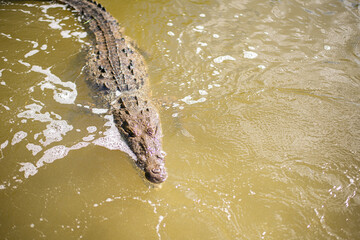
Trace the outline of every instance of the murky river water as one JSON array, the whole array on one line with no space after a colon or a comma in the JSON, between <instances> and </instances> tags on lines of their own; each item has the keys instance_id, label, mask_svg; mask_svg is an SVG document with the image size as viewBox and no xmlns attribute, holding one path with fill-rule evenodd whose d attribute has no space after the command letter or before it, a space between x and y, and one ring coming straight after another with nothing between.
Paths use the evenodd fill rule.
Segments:
<instances>
[{"instance_id":1,"label":"murky river water","mask_svg":"<svg viewBox=\"0 0 360 240\"><path fill-rule=\"evenodd\" d=\"M2 1L0 9L0 239L360 239L360 8L357 1L318 0L304 1L195 0L191 1L127 1L101 0L108 10L125 28L125 33L137 42L148 63L154 99L158 101L164 134L163 141L169 178L160 188L152 188L135 168L129 155L119 150L125 148L113 126L110 116L97 106L94 113L86 108L93 100L91 91L84 81L83 69L89 37L76 14L62 4L45 1Z\"/></svg>"}]
</instances>

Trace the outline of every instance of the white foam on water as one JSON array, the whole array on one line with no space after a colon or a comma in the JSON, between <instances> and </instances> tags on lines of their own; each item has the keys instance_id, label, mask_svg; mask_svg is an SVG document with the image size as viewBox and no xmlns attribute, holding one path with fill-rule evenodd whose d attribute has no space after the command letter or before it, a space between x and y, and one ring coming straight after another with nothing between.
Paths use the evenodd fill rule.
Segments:
<instances>
[{"instance_id":1,"label":"white foam on water","mask_svg":"<svg viewBox=\"0 0 360 240\"><path fill-rule=\"evenodd\" d=\"M33 44L33 48L37 48L39 44L39 43L35 41L31 41L29 42Z\"/></svg>"},{"instance_id":2,"label":"white foam on water","mask_svg":"<svg viewBox=\"0 0 360 240\"><path fill-rule=\"evenodd\" d=\"M134 159L136 159L135 155L128 146L121 136L113 121L113 116L111 115L106 115L105 118L109 121L104 125L111 127L103 133L105 137L101 137L93 141L94 144L100 146L104 147L111 150L119 150L124 152L128 154Z\"/></svg>"},{"instance_id":3,"label":"white foam on water","mask_svg":"<svg viewBox=\"0 0 360 240\"><path fill-rule=\"evenodd\" d=\"M198 54L203 50L199 47L197 47L196 50L196 54Z\"/></svg>"},{"instance_id":4,"label":"white foam on water","mask_svg":"<svg viewBox=\"0 0 360 240\"><path fill-rule=\"evenodd\" d=\"M64 25L66 24L62 23L60 23L64 20L70 19L67 17L59 19L55 19L55 17L48 14L48 9L55 8L61 8L65 10L66 9L66 5L58 4L51 4L49 5L44 5L40 6L42 9L43 14L44 12L44 17L40 17L38 21L49 22L49 27L52 29L58 30L62 30ZM64 30L60 32L60 33L63 38L67 38L74 37L79 41L77 42L85 42L81 39L86 37L87 36L87 32L83 31L84 32L78 32L76 31L72 32L69 30Z\"/></svg>"},{"instance_id":5,"label":"white foam on water","mask_svg":"<svg viewBox=\"0 0 360 240\"><path fill-rule=\"evenodd\" d=\"M42 12L46 14L47 14L48 9L55 8L61 8L65 10L66 8L66 6L62 4L50 4L46 5L41 5L40 8L42 8Z\"/></svg>"},{"instance_id":6,"label":"white foam on water","mask_svg":"<svg viewBox=\"0 0 360 240\"><path fill-rule=\"evenodd\" d=\"M20 142L26 137L27 137L28 134L27 133L23 131L18 131L20 132L15 133L11 142L11 145L14 145Z\"/></svg>"},{"instance_id":7,"label":"white foam on water","mask_svg":"<svg viewBox=\"0 0 360 240\"><path fill-rule=\"evenodd\" d=\"M203 90L199 90L199 94L202 95L207 95L209 93L207 91Z\"/></svg>"},{"instance_id":8,"label":"white foam on water","mask_svg":"<svg viewBox=\"0 0 360 240\"><path fill-rule=\"evenodd\" d=\"M259 55L257 53L250 51L243 51L244 58L253 59L257 57Z\"/></svg>"},{"instance_id":9,"label":"white foam on water","mask_svg":"<svg viewBox=\"0 0 360 240\"><path fill-rule=\"evenodd\" d=\"M164 216L160 215L159 218L158 223L156 227L156 231L159 238L159 240L161 240L161 236L159 230L160 232L160 227L162 220L163 222Z\"/></svg>"},{"instance_id":10,"label":"white foam on water","mask_svg":"<svg viewBox=\"0 0 360 240\"><path fill-rule=\"evenodd\" d=\"M68 153L70 149L63 145L57 145L45 151L44 150L44 155L40 158L36 164L37 169L38 168L41 167L46 163L51 163L58 159L64 158Z\"/></svg>"},{"instance_id":11,"label":"white foam on water","mask_svg":"<svg viewBox=\"0 0 360 240\"><path fill-rule=\"evenodd\" d=\"M70 38L71 36L70 32L72 31L69 30L64 30L60 32L60 33L63 38Z\"/></svg>"},{"instance_id":12,"label":"white foam on water","mask_svg":"<svg viewBox=\"0 0 360 240\"><path fill-rule=\"evenodd\" d=\"M8 112L10 109L9 107L1 103L0 104L0 105L4 107Z\"/></svg>"},{"instance_id":13,"label":"white foam on water","mask_svg":"<svg viewBox=\"0 0 360 240\"><path fill-rule=\"evenodd\" d=\"M67 147L63 145L58 145L50 148L44 151L42 157L34 164L30 162L25 162L21 163L20 172L24 172L24 177L27 178L35 175L38 171L38 169L42 167L46 164L50 164L57 160L61 159L67 156L71 150L77 150L88 146L91 144L93 144L104 147L111 150L120 150L127 153L134 159L136 159L136 157L121 137L113 121L112 115L105 116L108 121L105 125L110 127L104 132L104 136L94 140L90 139L95 135L90 135L83 138L90 138L85 142L82 141L70 147ZM63 129L64 125L60 125L60 129L55 128L55 131L51 133L51 138L58 137L69 129ZM34 144L28 144L27 147L29 150L36 151L41 151L41 147ZM96 127L91 126L86 129L89 131L96 131ZM55 121L49 124L57 123L59 123ZM43 132L50 131L48 127L48 129ZM45 141L49 141L48 137ZM50 129L54 130L52 126Z\"/></svg>"},{"instance_id":14,"label":"white foam on water","mask_svg":"<svg viewBox=\"0 0 360 240\"><path fill-rule=\"evenodd\" d=\"M85 38L87 36L87 32L79 32L75 31L71 33L71 35L79 38Z\"/></svg>"},{"instance_id":15,"label":"white foam on water","mask_svg":"<svg viewBox=\"0 0 360 240\"><path fill-rule=\"evenodd\" d=\"M220 56L214 59L213 61L216 63L223 63L221 62L228 60L233 61L237 60L235 58L229 55L223 55L225 56Z\"/></svg>"},{"instance_id":16,"label":"white foam on water","mask_svg":"<svg viewBox=\"0 0 360 240\"><path fill-rule=\"evenodd\" d=\"M216 70L215 69L212 73L213 76L221 74L220 73L220 72Z\"/></svg>"},{"instance_id":17,"label":"white foam on water","mask_svg":"<svg viewBox=\"0 0 360 240\"><path fill-rule=\"evenodd\" d=\"M25 54L24 57L27 58L34 55L40 51L36 49L34 50L32 50Z\"/></svg>"},{"instance_id":18,"label":"white foam on water","mask_svg":"<svg viewBox=\"0 0 360 240\"><path fill-rule=\"evenodd\" d=\"M56 160L61 159L68 155L69 151L73 150L77 150L88 146L91 143L87 142L80 142L70 147L67 147L63 145L58 145L51 148L45 151L44 152L43 156L37 161L36 166L37 169L45 165L45 163L48 164L52 163Z\"/></svg>"},{"instance_id":19,"label":"white foam on water","mask_svg":"<svg viewBox=\"0 0 360 240\"><path fill-rule=\"evenodd\" d=\"M29 67L32 65L28 63L21 60L18 60L19 63L25 66Z\"/></svg>"},{"instance_id":20,"label":"white foam on water","mask_svg":"<svg viewBox=\"0 0 360 240\"><path fill-rule=\"evenodd\" d=\"M1 35L7 37L8 39L12 39L12 36L10 34L0 33Z\"/></svg>"},{"instance_id":21,"label":"white foam on water","mask_svg":"<svg viewBox=\"0 0 360 240\"><path fill-rule=\"evenodd\" d=\"M48 122L52 121L52 119L49 112L44 113L44 114L40 112L43 107L40 105L33 103L34 104L26 105L25 108L26 110L22 112L18 113L17 117L22 118L31 119L42 122Z\"/></svg>"},{"instance_id":22,"label":"white foam on water","mask_svg":"<svg viewBox=\"0 0 360 240\"><path fill-rule=\"evenodd\" d=\"M203 97L197 100L193 100L191 96L189 95L180 100L182 101L189 105L191 105L197 103L205 102L207 100L205 99L207 98Z\"/></svg>"},{"instance_id":23,"label":"white foam on water","mask_svg":"<svg viewBox=\"0 0 360 240\"><path fill-rule=\"evenodd\" d=\"M23 163L20 163L20 165L22 165L20 169L19 170L20 172L24 172L24 177L27 178L30 176L34 176L38 171L36 167L35 168L34 164L27 162Z\"/></svg>"},{"instance_id":24,"label":"white foam on water","mask_svg":"<svg viewBox=\"0 0 360 240\"><path fill-rule=\"evenodd\" d=\"M92 112L95 114L104 114L108 112L109 110L108 109L96 108L92 108Z\"/></svg>"},{"instance_id":25,"label":"white foam on water","mask_svg":"<svg viewBox=\"0 0 360 240\"><path fill-rule=\"evenodd\" d=\"M76 96L74 98L73 92L71 91L60 89L56 89L54 95L54 100L60 103L66 104L70 104L74 103Z\"/></svg>"},{"instance_id":26,"label":"white foam on water","mask_svg":"<svg viewBox=\"0 0 360 240\"><path fill-rule=\"evenodd\" d=\"M203 42L198 42L199 45L204 47L205 46L209 45L208 44Z\"/></svg>"},{"instance_id":27,"label":"white foam on water","mask_svg":"<svg viewBox=\"0 0 360 240\"><path fill-rule=\"evenodd\" d=\"M85 147L89 145L89 143L85 142L80 142L76 144L71 147L70 146L70 150L77 150Z\"/></svg>"},{"instance_id":28,"label":"white foam on water","mask_svg":"<svg viewBox=\"0 0 360 240\"><path fill-rule=\"evenodd\" d=\"M84 42L81 39L86 37L87 35L87 33L85 32L80 32L74 31L76 32L72 32L69 30L64 30L60 32L60 33L63 38L67 38L76 37L79 42Z\"/></svg>"},{"instance_id":29,"label":"white foam on water","mask_svg":"<svg viewBox=\"0 0 360 240\"><path fill-rule=\"evenodd\" d=\"M59 23L62 21L60 19L56 20L53 19L55 18L48 15L46 15L47 18L40 17L39 20L39 21L44 22L49 22L49 25L48 26L52 29L61 30L62 28Z\"/></svg>"},{"instance_id":30,"label":"white foam on water","mask_svg":"<svg viewBox=\"0 0 360 240\"><path fill-rule=\"evenodd\" d=\"M94 138L95 138L93 134L86 136L82 138L82 140L87 142L90 141L94 140Z\"/></svg>"},{"instance_id":31,"label":"white foam on water","mask_svg":"<svg viewBox=\"0 0 360 240\"><path fill-rule=\"evenodd\" d=\"M7 140L0 145L0 149L3 149L8 146L9 141Z\"/></svg>"},{"instance_id":32,"label":"white foam on water","mask_svg":"<svg viewBox=\"0 0 360 240\"><path fill-rule=\"evenodd\" d=\"M43 92L45 89L55 89L55 86L51 83L47 82L47 83L42 84L40 87Z\"/></svg>"},{"instance_id":33,"label":"white foam on water","mask_svg":"<svg viewBox=\"0 0 360 240\"><path fill-rule=\"evenodd\" d=\"M93 133L97 130L96 126L89 126L88 128L87 126L87 130L89 133Z\"/></svg>"},{"instance_id":34,"label":"white foam on water","mask_svg":"<svg viewBox=\"0 0 360 240\"><path fill-rule=\"evenodd\" d=\"M204 26L199 25L195 27L192 29L197 32L204 32Z\"/></svg>"},{"instance_id":35,"label":"white foam on water","mask_svg":"<svg viewBox=\"0 0 360 240\"><path fill-rule=\"evenodd\" d=\"M42 140L38 141L44 146L46 146L54 142L57 142L62 140L63 139L63 135L67 135L65 134L73 129L73 127L72 125L68 125L66 121L64 120L54 120L45 127L47 127L43 132L43 134L45 138L45 140L40 139Z\"/></svg>"},{"instance_id":36,"label":"white foam on water","mask_svg":"<svg viewBox=\"0 0 360 240\"><path fill-rule=\"evenodd\" d=\"M45 80L46 81L41 82L40 85L42 89L49 88L54 90L54 100L60 103L65 104L72 104L74 103L77 96L76 84L72 82L69 81L65 82L61 81L61 79L55 75L51 73L50 69L52 68L50 67L44 70L41 66L33 65L31 69L31 71L41 73L45 75L46 75ZM71 90L66 90L59 87L51 86L53 85L59 85L65 88L69 88ZM45 86L41 86L44 85L45 83Z\"/></svg>"},{"instance_id":37,"label":"white foam on water","mask_svg":"<svg viewBox=\"0 0 360 240\"><path fill-rule=\"evenodd\" d=\"M36 145L31 143L28 143L26 146L26 148L30 151L32 151L32 155L34 156L42 150L42 147L40 145Z\"/></svg>"}]
</instances>

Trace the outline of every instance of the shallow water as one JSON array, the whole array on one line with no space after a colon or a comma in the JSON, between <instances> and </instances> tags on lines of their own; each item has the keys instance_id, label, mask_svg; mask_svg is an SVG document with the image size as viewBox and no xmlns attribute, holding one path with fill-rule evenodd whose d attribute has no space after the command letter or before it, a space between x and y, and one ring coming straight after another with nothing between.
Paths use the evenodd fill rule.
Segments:
<instances>
[{"instance_id":1,"label":"shallow water","mask_svg":"<svg viewBox=\"0 0 360 240\"><path fill-rule=\"evenodd\" d=\"M134 166L106 111L97 105L94 113L86 107L94 103L93 94L85 82L83 73L84 59L90 39L77 15L64 5L46 1L3 1L0 6L0 207L0 239L308 239L360 239L360 93L360 8L356 1L237 1L146 1L125 1L101 0L103 4L125 29L125 34L134 39L147 60L154 100L158 102L164 135L163 141L169 178L160 188L152 188Z\"/></svg>"}]
</instances>

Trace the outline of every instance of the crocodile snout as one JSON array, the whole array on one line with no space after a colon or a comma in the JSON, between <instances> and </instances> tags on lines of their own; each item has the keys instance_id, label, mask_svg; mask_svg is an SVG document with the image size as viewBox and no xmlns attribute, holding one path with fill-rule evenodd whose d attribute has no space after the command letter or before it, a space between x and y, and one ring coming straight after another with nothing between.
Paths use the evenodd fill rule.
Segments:
<instances>
[{"instance_id":1,"label":"crocodile snout","mask_svg":"<svg viewBox=\"0 0 360 240\"><path fill-rule=\"evenodd\" d=\"M161 166L151 167L147 167L145 170L145 177L151 182L157 184L161 183L165 181L167 177L167 173L165 168L164 167L160 165Z\"/></svg>"}]
</instances>

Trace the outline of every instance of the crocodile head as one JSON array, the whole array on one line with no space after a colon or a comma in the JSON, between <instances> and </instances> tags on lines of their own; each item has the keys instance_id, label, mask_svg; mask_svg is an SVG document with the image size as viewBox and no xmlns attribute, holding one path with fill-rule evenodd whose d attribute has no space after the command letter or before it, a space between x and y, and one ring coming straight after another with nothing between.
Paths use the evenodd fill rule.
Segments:
<instances>
[{"instance_id":1,"label":"crocodile head","mask_svg":"<svg viewBox=\"0 0 360 240\"><path fill-rule=\"evenodd\" d=\"M166 170L164 166L165 161L162 153L161 140L162 134L158 115L155 110L147 108L145 111L135 110L130 110L126 108L121 108L113 111L114 119L116 125L120 133L126 140L131 150L133 151L137 158L136 165L145 172L145 176L151 183L161 183L165 181L167 177Z\"/></svg>"}]
</instances>

